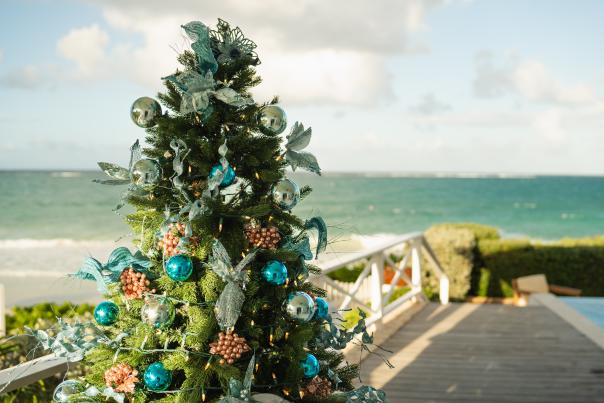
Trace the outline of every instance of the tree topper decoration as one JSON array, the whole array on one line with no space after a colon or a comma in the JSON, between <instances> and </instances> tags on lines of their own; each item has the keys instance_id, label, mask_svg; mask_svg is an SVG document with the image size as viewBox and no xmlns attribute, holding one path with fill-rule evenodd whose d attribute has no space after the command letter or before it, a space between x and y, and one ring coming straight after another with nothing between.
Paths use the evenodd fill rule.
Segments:
<instances>
[{"instance_id":1,"label":"tree topper decoration","mask_svg":"<svg viewBox=\"0 0 604 403\"><path fill-rule=\"evenodd\" d=\"M210 30L206 25L198 21L193 21L181 26L192 41L191 47L194 51L197 57L199 70L203 73L207 71L214 75L218 69L218 65L211 48L210 41Z\"/></svg>"},{"instance_id":2,"label":"tree topper decoration","mask_svg":"<svg viewBox=\"0 0 604 403\"><path fill-rule=\"evenodd\" d=\"M248 57L256 61L258 60L255 50L257 46L254 42L246 38L239 27L233 29L225 20L218 19L217 29L210 32L210 36L212 40L212 45L219 56L217 60L219 64L228 64L244 57ZM253 64L259 64L257 62Z\"/></svg>"},{"instance_id":3,"label":"tree topper decoration","mask_svg":"<svg viewBox=\"0 0 604 403\"><path fill-rule=\"evenodd\" d=\"M219 240L215 239L212 245L212 251L207 264L226 284L217 301L215 307L215 313L218 324L222 330L227 330L233 328L240 315L245 296L242 290L245 286L249 279L248 273L243 270L254 258L257 250L253 250L249 253L233 268L230 258L227 251Z\"/></svg>"},{"instance_id":4,"label":"tree topper decoration","mask_svg":"<svg viewBox=\"0 0 604 403\"><path fill-rule=\"evenodd\" d=\"M309 145L312 134L312 129L310 128L304 129L303 123L295 122L291 130L290 134L286 136L287 142L285 146L286 150L285 154L286 162L290 164L294 172L298 167L320 175L321 171L316 157L310 153L301 151Z\"/></svg>"}]
</instances>

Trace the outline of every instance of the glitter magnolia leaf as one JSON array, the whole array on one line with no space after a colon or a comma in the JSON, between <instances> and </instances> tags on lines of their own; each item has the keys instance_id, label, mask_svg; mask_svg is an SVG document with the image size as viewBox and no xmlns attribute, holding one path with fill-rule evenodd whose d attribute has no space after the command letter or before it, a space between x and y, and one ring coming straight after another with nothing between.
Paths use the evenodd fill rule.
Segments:
<instances>
[{"instance_id":1,"label":"glitter magnolia leaf","mask_svg":"<svg viewBox=\"0 0 604 403\"><path fill-rule=\"evenodd\" d=\"M322 218L317 216L305 221L304 227L306 230L317 229L318 237L316 249L315 259L318 258L319 253L325 251L327 244L327 227L325 222Z\"/></svg>"},{"instance_id":2,"label":"glitter magnolia leaf","mask_svg":"<svg viewBox=\"0 0 604 403\"><path fill-rule=\"evenodd\" d=\"M253 104L255 102L251 99L243 96L231 88L225 87L214 92L214 97L219 100L231 106L240 107Z\"/></svg>"},{"instance_id":3,"label":"glitter magnolia leaf","mask_svg":"<svg viewBox=\"0 0 604 403\"><path fill-rule=\"evenodd\" d=\"M293 172L298 168L302 168L319 175L321 174L321 170L317 160L312 154L305 152L298 152L291 150L287 150L285 156L287 162L291 165Z\"/></svg>"},{"instance_id":4,"label":"glitter magnolia leaf","mask_svg":"<svg viewBox=\"0 0 604 403\"><path fill-rule=\"evenodd\" d=\"M117 180L125 181L124 183L130 182L130 173L128 169L124 168L112 163L104 162L97 162L98 165L104 173L113 178Z\"/></svg>"},{"instance_id":5,"label":"glitter magnolia leaf","mask_svg":"<svg viewBox=\"0 0 604 403\"><path fill-rule=\"evenodd\" d=\"M204 72L208 71L215 74L218 69L218 65L211 48L209 35L210 31L206 25L198 21L192 21L182 26L185 32L193 42L191 46L197 56L199 71Z\"/></svg>"},{"instance_id":6,"label":"glitter magnolia leaf","mask_svg":"<svg viewBox=\"0 0 604 403\"><path fill-rule=\"evenodd\" d=\"M291 130L289 135L286 136L287 142L285 146L287 150L300 151L307 147L309 145L312 135L312 128L310 127L305 130L303 124L299 122L295 122Z\"/></svg>"},{"instance_id":7,"label":"glitter magnolia leaf","mask_svg":"<svg viewBox=\"0 0 604 403\"><path fill-rule=\"evenodd\" d=\"M241 309L245 300L245 296L238 284L228 280L215 305L215 314L218 324L221 329L230 329L234 327L241 313Z\"/></svg>"}]
</instances>

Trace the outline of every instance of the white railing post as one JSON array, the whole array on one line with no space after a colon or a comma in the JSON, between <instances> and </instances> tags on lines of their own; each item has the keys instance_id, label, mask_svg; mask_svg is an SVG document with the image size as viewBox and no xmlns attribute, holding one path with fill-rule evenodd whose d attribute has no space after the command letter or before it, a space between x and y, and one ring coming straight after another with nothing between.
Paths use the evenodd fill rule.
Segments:
<instances>
[{"instance_id":1,"label":"white railing post","mask_svg":"<svg viewBox=\"0 0 604 403\"><path fill-rule=\"evenodd\" d=\"M0 284L0 337L6 336L6 324L5 320L6 310L5 301L6 303L5 296L5 289L3 284Z\"/></svg>"},{"instance_id":2,"label":"white railing post","mask_svg":"<svg viewBox=\"0 0 604 403\"><path fill-rule=\"evenodd\" d=\"M440 284L439 296L441 304L445 304L444 305L448 304L449 300L449 281L448 277L444 275L440 277L439 286Z\"/></svg>"},{"instance_id":3,"label":"white railing post","mask_svg":"<svg viewBox=\"0 0 604 403\"><path fill-rule=\"evenodd\" d=\"M412 262L411 271L411 280L413 289L421 289L421 267L420 250L420 246L414 239L411 243L411 264Z\"/></svg>"},{"instance_id":4,"label":"white railing post","mask_svg":"<svg viewBox=\"0 0 604 403\"><path fill-rule=\"evenodd\" d=\"M382 293L384 281L384 261L382 253L377 253L371 257L369 263L371 270L371 307L378 320L381 320L383 313Z\"/></svg>"}]
</instances>

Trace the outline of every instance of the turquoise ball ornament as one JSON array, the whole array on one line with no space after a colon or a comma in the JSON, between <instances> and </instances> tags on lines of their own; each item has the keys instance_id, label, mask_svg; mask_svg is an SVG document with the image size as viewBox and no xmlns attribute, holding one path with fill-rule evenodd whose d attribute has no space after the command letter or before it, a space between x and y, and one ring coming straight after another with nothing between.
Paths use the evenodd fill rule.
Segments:
<instances>
[{"instance_id":1,"label":"turquoise ball ornament","mask_svg":"<svg viewBox=\"0 0 604 403\"><path fill-rule=\"evenodd\" d=\"M286 267L281 261L272 260L267 263L262 270L261 274L264 280L268 283L274 285L281 285L285 284L288 276L288 272Z\"/></svg>"},{"instance_id":2,"label":"turquoise ball ornament","mask_svg":"<svg viewBox=\"0 0 604 403\"><path fill-rule=\"evenodd\" d=\"M165 268L166 273L172 280L181 282L187 280L191 276L193 269L193 264L191 259L188 255L182 254L178 254L171 257L167 262Z\"/></svg>"},{"instance_id":3,"label":"turquoise ball ornament","mask_svg":"<svg viewBox=\"0 0 604 403\"><path fill-rule=\"evenodd\" d=\"M296 206L300 199L300 190L298 185L294 182L288 179L283 179L276 184L273 189L272 193L273 199L280 207L284 209L289 210Z\"/></svg>"},{"instance_id":4,"label":"turquoise ball ornament","mask_svg":"<svg viewBox=\"0 0 604 403\"><path fill-rule=\"evenodd\" d=\"M110 301L103 301L96 306L94 312L94 317L97 323L104 326L108 326L114 324L117 320L119 312L119 308L114 302Z\"/></svg>"},{"instance_id":5,"label":"turquoise ball ornament","mask_svg":"<svg viewBox=\"0 0 604 403\"><path fill-rule=\"evenodd\" d=\"M156 362L148 366L144 374L144 381L146 388L152 391L164 391L168 389L172 381L172 376L171 371L167 370L164 366L162 362Z\"/></svg>"},{"instance_id":6,"label":"turquoise ball ornament","mask_svg":"<svg viewBox=\"0 0 604 403\"><path fill-rule=\"evenodd\" d=\"M329 305L327 301L323 298L321 297L316 297L314 302L315 302L316 309L315 310L314 319L322 320L326 319L329 315Z\"/></svg>"},{"instance_id":7,"label":"turquoise ball ornament","mask_svg":"<svg viewBox=\"0 0 604 403\"><path fill-rule=\"evenodd\" d=\"M285 309L288 315L293 319L300 322L308 322L313 316L315 312L315 304L312 298L306 292L297 291L289 294L285 303Z\"/></svg>"},{"instance_id":8,"label":"turquoise ball ornament","mask_svg":"<svg viewBox=\"0 0 604 403\"><path fill-rule=\"evenodd\" d=\"M268 135L276 135L282 133L285 129L287 125L287 117L285 111L280 107L276 105L268 105L260 109L257 116L257 121L261 132Z\"/></svg>"},{"instance_id":9,"label":"turquoise ball ornament","mask_svg":"<svg viewBox=\"0 0 604 403\"><path fill-rule=\"evenodd\" d=\"M77 380L65 380L58 385L55 389L53 393L53 401L56 403L63 403L73 401L73 396L78 394L84 392L85 388L84 384Z\"/></svg>"},{"instance_id":10,"label":"turquoise ball ornament","mask_svg":"<svg viewBox=\"0 0 604 403\"><path fill-rule=\"evenodd\" d=\"M130 116L134 123L141 128L149 128L155 126L157 118L162 114L161 106L157 101L149 97L141 97L134 101L131 107Z\"/></svg>"},{"instance_id":11,"label":"turquoise ball ornament","mask_svg":"<svg viewBox=\"0 0 604 403\"><path fill-rule=\"evenodd\" d=\"M236 178L236 174L233 168L229 165L227 165L226 171L221 182L219 186L222 187L226 187L232 184ZM210 179L217 175L218 172L224 172L224 167L220 163L213 166L210 171L209 176Z\"/></svg>"},{"instance_id":12,"label":"turquoise ball ornament","mask_svg":"<svg viewBox=\"0 0 604 403\"><path fill-rule=\"evenodd\" d=\"M300 362L301 367L302 367L305 378L313 378L318 374L320 370L320 366L319 362L315 356L309 353L308 353L305 359Z\"/></svg>"}]
</instances>

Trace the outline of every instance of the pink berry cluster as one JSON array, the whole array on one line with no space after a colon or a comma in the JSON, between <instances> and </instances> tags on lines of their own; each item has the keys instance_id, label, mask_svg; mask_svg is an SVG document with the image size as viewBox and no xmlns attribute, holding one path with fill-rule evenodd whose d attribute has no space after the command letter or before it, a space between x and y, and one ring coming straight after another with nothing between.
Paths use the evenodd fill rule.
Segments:
<instances>
[{"instance_id":1,"label":"pink berry cluster","mask_svg":"<svg viewBox=\"0 0 604 403\"><path fill-rule=\"evenodd\" d=\"M118 363L105 371L104 375L106 386L113 388L117 392L130 393L134 392L135 384L139 381L137 377L138 371L127 364L123 363Z\"/></svg>"},{"instance_id":2,"label":"pink berry cluster","mask_svg":"<svg viewBox=\"0 0 604 403\"><path fill-rule=\"evenodd\" d=\"M223 357L220 361L221 365L225 363L232 364L238 359L240 358L243 353L250 351L250 349L244 337L239 337L236 333L232 333L230 330L225 333L221 331L218 335L218 340L214 342L210 343L210 353L220 355Z\"/></svg>"},{"instance_id":3,"label":"pink berry cluster","mask_svg":"<svg viewBox=\"0 0 604 403\"><path fill-rule=\"evenodd\" d=\"M136 271L131 267L122 271L120 278L122 286L122 290L127 299L140 299L144 294L148 292L155 293L155 289L149 289L150 282L147 278L145 274Z\"/></svg>"}]
</instances>

